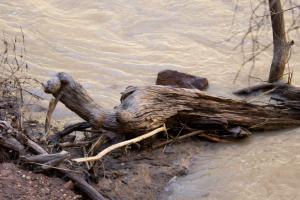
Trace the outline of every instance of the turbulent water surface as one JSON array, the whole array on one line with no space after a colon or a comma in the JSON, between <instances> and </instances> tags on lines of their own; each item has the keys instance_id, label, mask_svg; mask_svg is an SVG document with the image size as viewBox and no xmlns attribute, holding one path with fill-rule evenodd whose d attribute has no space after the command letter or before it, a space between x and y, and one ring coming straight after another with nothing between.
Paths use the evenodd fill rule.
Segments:
<instances>
[{"instance_id":1,"label":"turbulent water surface","mask_svg":"<svg viewBox=\"0 0 300 200\"><path fill-rule=\"evenodd\" d=\"M32 75L42 81L59 71L66 71L81 81L95 99L105 107L113 107L119 103L119 93L128 85L148 85L154 83L157 72L166 69L173 69L205 77L210 81L209 93L221 96L233 97L232 91L247 86L249 66L244 68L235 85L233 80L241 65L243 53L232 49L241 39L247 29L250 12L249 0L240 0L237 8L236 1L225 0L86 0L0 0L0 27L6 37L17 34L22 26L26 39L27 57ZM226 200L239 199L273 199L300 199L300 129L279 132L259 134L244 142L237 144L212 144L201 147L199 154L195 155L194 164L188 176L179 178L166 189L165 199L222 199ZM266 80L271 60L271 49L258 58L253 76ZM289 66L294 72L294 84L300 84L300 63L298 42L299 34L291 35L296 43ZM261 35L267 45L271 40L271 33L267 31ZM57 111L56 115L65 118L72 117L71 113ZM249 48L250 43L246 42L246 55ZM232 16L237 12L234 22Z\"/></svg>"}]
</instances>

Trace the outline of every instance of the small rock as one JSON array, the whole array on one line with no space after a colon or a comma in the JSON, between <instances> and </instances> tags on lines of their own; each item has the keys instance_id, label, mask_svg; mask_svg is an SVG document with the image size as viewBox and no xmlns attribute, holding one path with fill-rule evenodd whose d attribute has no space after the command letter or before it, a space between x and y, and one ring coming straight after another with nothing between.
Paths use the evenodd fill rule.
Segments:
<instances>
[{"instance_id":1,"label":"small rock","mask_svg":"<svg viewBox=\"0 0 300 200\"><path fill-rule=\"evenodd\" d=\"M0 172L0 176L4 177L8 177L11 173L12 175L12 171L10 170L1 170Z\"/></svg>"},{"instance_id":2,"label":"small rock","mask_svg":"<svg viewBox=\"0 0 300 200\"><path fill-rule=\"evenodd\" d=\"M166 85L181 88L186 88L203 90L207 88L208 86L208 80L205 78L199 77L192 75L180 72L173 70L165 70L160 72L159 72L157 77L156 84L157 85Z\"/></svg>"},{"instance_id":3,"label":"small rock","mask_svg":"<svg viewBox=\"0 0 300 200\"><path fill-rule=\"evenodd\" d=\"M82 196L81 195L77 195L73 198L74 200L78 199L82 199Z\"/></svg>"},{"instance_id":4,"label":"small rock","mask_svg":"<svg viewBox=\"0 0 300 200\"><path fill-rule=\"evenodd\" d=\"M72 181L68 181L68 182L64 184L64 188L71 190L74 188L74 185Z\"/></svg>"}]
</instances>

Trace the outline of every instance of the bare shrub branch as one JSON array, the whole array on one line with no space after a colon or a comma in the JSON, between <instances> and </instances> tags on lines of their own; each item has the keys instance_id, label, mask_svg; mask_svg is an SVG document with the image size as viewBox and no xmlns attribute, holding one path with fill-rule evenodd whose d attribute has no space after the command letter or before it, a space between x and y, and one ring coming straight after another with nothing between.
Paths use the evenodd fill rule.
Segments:
<instances>
[{"instance_id":1,"label":"bare shrub branch","mask_svg":"<svg viewBox=\"0 0 300 200\"><path fill-rule=\"evenodd\" d=\"M23 121L23 117L22 108L24 105L24 94L26 93L35 98L39 99L39 97L28 90L29 86L33 86L38 81L30 77L27 71L28 69L28 64L26 61L26 43L24 34L22 29L20 26L20 32L15 36L10 36L4 32L2 38L0 42L0 71L1 69L0 78L0 103L5 103L7 109L8 106L12 107L10 115L0 113L0 117L3 120L15 120L18 124L18 128L22 129Z\"/></svg>"},{"instance_id":2,"label":"bare shrub branch","mask_svg":"<svg viewBox=\"0 0 300 200\"><path fill-rule=\"evenodd\" d=\"M234 51L239 48L243 55L243 60L240 68L236 74L234 81L235 82L239 76L244 67L249 64L250 68L248 74L248 85L250 85L253 78L260 79L252 75L255 68L257 64L256 61L259 56L266 51L272 46L272 42L266 42L263 37L265 35L270 34L271 25L270 22L270 15L280 14L278 13L270 13L268 6L268 1L264 0L256 1L250 1L251 13L249 20L248 28L241 38L240 42L234 47ZM292 0L286 0L284 3L284 7L288 7L282 11L291 16L291 20L288 21L288 26L286 29L286 33L290 44L292 45L294 42L289 37L288 33L289 33L295 30L300 37L299 31L300 27L299 23L300 17L300 5L296 4L296 1ZM288 67L289 73L287 73L289 82L292 75L292 70ZM233 18L236 18L237 9L235 7L235 13ZM250 42L250 50L245 48ZM291 56L291 52L289 52L289 57Z\"/></svg>"}]
</instances>

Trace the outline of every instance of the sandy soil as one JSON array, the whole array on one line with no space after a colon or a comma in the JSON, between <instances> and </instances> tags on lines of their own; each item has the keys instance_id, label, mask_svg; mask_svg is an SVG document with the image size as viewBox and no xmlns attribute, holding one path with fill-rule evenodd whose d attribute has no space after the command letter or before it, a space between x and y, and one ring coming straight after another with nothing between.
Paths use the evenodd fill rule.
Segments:
<instances>
[{"instance_id":1,"label":"sandy soil","mask_svg":"<svg viewBox=\"0 0 300 200\"><path fill-rule=\"evenodd\" d=\"M81 199L81 196L76 194L71 190L67 188L67 184L62 180L58 178L53 177L49 177L45 175L41 174L37 174L30 171L24 170L18 167L12 163L0 163L0 200L32 200L36 199L41 200L70 200Z\"/></svg>"}]
</instances>

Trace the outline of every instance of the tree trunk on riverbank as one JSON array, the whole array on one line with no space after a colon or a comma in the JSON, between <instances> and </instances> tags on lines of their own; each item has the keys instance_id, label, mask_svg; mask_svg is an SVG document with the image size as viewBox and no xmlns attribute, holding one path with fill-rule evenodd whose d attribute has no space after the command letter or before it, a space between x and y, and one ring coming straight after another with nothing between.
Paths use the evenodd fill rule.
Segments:
<instances>
[{"instance_id":1,"label":"tree trunk on riverbank","mask_svg":"<svg viewBox=\"0 0 300 200\"><path fill-rule=\"evenodd\" d=\"M211 96L198 90L190 89L176 88L168 86L157 86L129 87L122 93L121 100L121 104L111 111L106 110L99 105L89 96L84 88L70 76L65 73L59 73L55 78L51 80L44 86L46 92L52 94L62 102L67 107L92 125L95 129L102 129L125 135L132 137L148 132L165 124L170 129L178 127L187 127L196 130L228 130L237 127L255 131L272 130L296 126L300 125L300 114L299 110L283 106L270 105L260 106L241 101L222 98Z\"/></svg>"}]
</instances>

